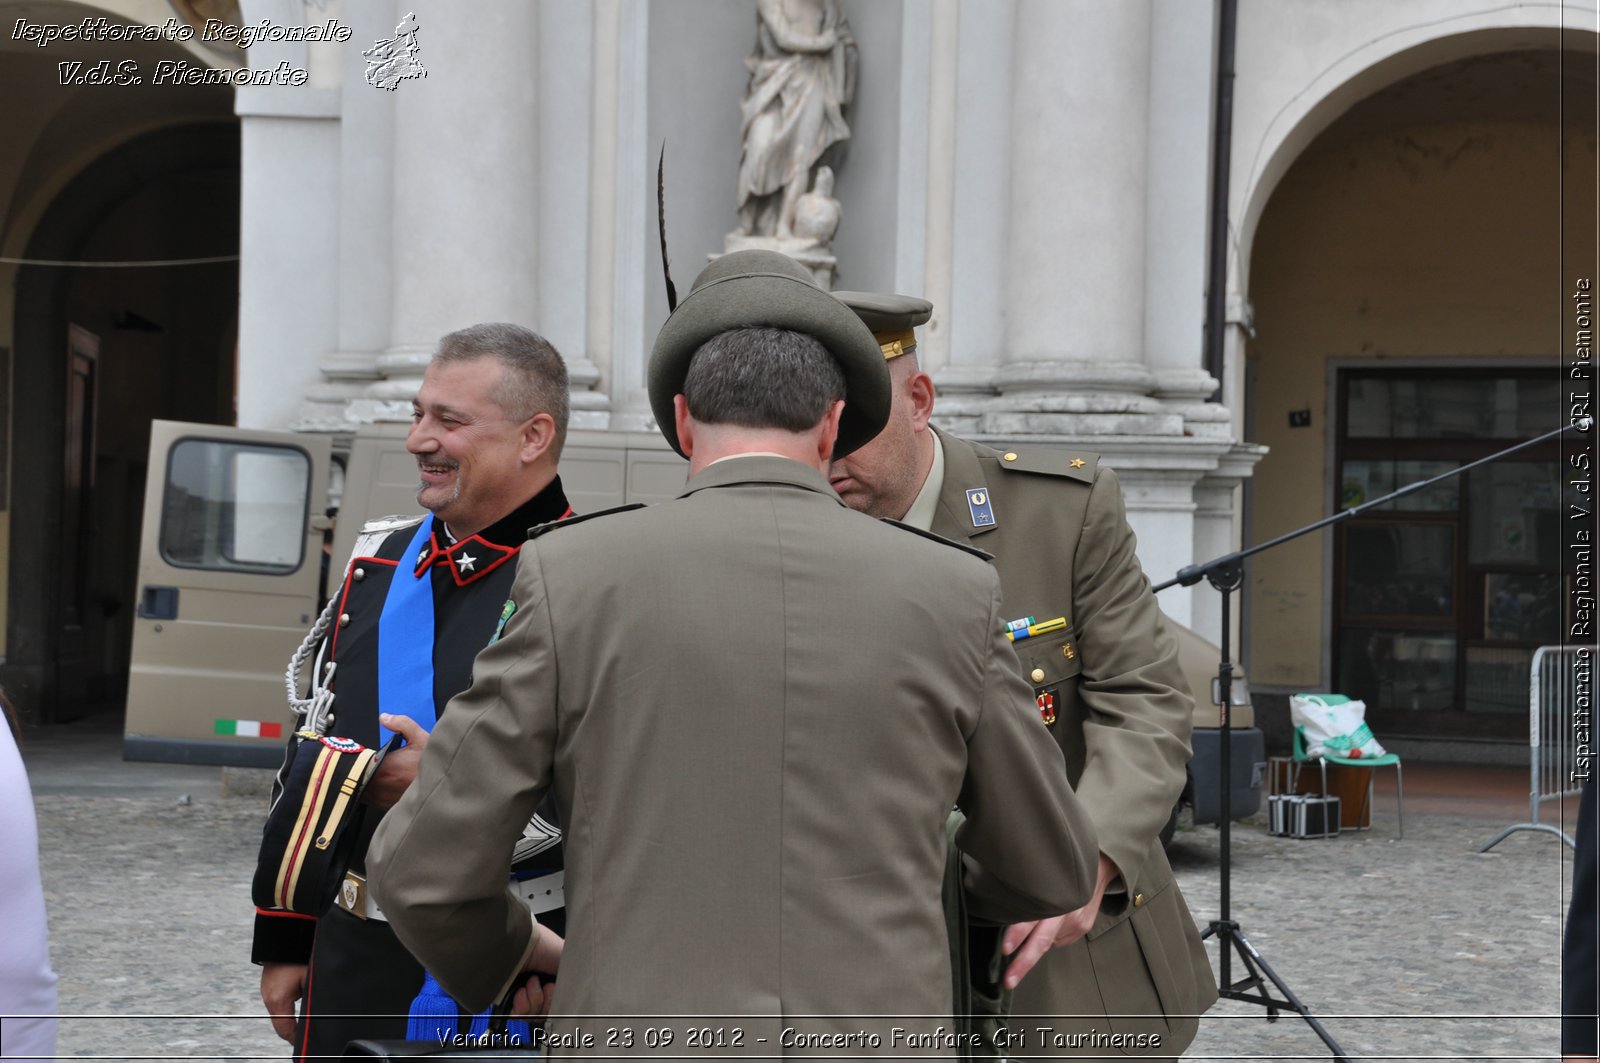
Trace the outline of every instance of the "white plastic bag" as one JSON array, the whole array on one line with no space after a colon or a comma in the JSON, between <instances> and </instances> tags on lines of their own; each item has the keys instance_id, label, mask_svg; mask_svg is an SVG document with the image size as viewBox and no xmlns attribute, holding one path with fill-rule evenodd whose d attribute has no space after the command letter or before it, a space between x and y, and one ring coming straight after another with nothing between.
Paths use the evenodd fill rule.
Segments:
<instances>
[{"instance_id":1,"label":"white plastic bag","mask_svg":"<svg viewBox=\"0 0 1600 1063\"><path fill-rule=\"evenodd\" d=\"M1330 756L1354 759L1381 757L1386 753L1364 721L1366 707L1363 701L1349 699L1341 695L1291 695L1290 706L1292 722L1303 729L1306 757Z\"/></svg>"}]
</instances>

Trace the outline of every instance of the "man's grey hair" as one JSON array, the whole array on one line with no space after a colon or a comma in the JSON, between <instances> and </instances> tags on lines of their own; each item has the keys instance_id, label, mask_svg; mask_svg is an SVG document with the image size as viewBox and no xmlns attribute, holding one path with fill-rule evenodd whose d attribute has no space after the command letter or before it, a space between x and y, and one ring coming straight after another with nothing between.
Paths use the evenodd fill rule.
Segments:
<instances>
[{"instance_id":1,"label":"man's grey hair","mask_svg":"<svg viewBox=\"0 0 1600 1063\"><path fill-rule=\"evenodd\" d=\"M541 412L549 414L555 425L556 434L553 453L559 455L566 434L569 417L569 382L563 358L550 342L529 329L511 323L482 323L450 333L441 339L432 361L441 364L467 362L486 357L496 358L507 371L490 395L512 421L521 422Z\"/></svg>"},{"instance_id":2,"label":"man's grey hair","mask_svg":"<svg viewBox=\"0 0 1600 1063\"><path fill-rule=\"evenodd\" d=\"M818 426L832 402L846 398L844 373L826 347L809 334L774 328L752 327L725 331L702 344L691 358L683 388L690 415L702 423L804 431Z\"/></svg>"}]
</instances>

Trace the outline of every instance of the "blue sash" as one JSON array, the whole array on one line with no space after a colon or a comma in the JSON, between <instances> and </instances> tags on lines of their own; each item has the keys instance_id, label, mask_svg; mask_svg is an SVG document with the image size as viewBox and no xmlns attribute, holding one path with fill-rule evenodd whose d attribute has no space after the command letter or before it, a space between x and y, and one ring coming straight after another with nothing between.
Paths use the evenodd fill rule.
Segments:
<instances>
[{"instance_id":1,"label":"blue sash","mask_svg":"<svg viewBox=\"0 0 1600 1063\"><path fill-rule=\"evenodd\" d=\"M434 685L434 600L432 588L433 516L424 517L398 563L388 589L379 622L379 707L382 712L408 715L430 733L437 720ZM430 973L426 973L421 990L409 1007L408 1038L447 1041L455 1035L466 1017L456 1002L447 996ZM519 1021L508 1024L508 1033L520 1036L519 1045L532 1044L528 1024ZM475 1036L486 1030L490 1010L472 1018L469 1033ZM379 747L385 745L395 733L379 723Z\"/></svg>"},{"instance_id":2,"label":"blue sash","mask_svg":"<svg viewBox=\"0 0 1600 1063\"><path fill-rule=\"evenodd\" d=\"M420 553L433 551L432 534L433 516L424 517L400 559L389 586L379 621L379 653L378 688L380 712L408 715L430 733L436 721L434 694L434 603L431 578L432 562L423 566L419 576L416 571ZM394 734L380 723L378 744L381 749Z\"/></svg>"}]
</instances>

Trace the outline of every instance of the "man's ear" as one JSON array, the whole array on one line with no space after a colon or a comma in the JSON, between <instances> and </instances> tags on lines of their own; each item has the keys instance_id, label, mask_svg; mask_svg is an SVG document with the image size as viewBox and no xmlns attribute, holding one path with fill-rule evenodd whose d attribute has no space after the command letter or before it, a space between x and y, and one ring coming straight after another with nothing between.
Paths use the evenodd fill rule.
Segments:
<instances>
[{"instance_id":1,"label":"man's ear","mask_svg":"<svg viewBox=\"0 0 1600 1063\"><path fill-rule=\"evenodd\" d=\"M557 433L555 422L550 414L542 412L536 414L522 424L520 443L520 459L525 464L531 464L552 450L556 443Z\"/></svg>"},{"instance_id":2,"label":"man's ear","mask_svg":"<svg viewBox=\"0 0 1600 1063\"><path fill-rule=\"evenodd\" d=\"M834 400L820 423L820 431L818 437L818 455L822 467L825 471L833 460L833 451L838 437L840 420L844 406L843 400Z\"/></svg>"},{"instance_id":3,"label":"man's ear","mask_svg":"<svg viewBox=\"0 0 1600 1063\"><path fill-rule=\"evenodd\" d=\"M673 402L675 427L680 449L686 457L693 458L693 428L694 420L688 410L687 401L684 395L680 393L674 396Z\"/></svg>"},{"instance_id":4,"label":"man's ear","mask_svg":"<svg viewBox=\"0 0 1600 1063\"><path fill-rule=\"evenodd\" d=\"M912 422L914 430L921 431L926 429L930 420L934 405L935 393L934 383L928 373L918 370L913 372L906 382L906 393L912 407Z\"/></svg>"}]
</instances>

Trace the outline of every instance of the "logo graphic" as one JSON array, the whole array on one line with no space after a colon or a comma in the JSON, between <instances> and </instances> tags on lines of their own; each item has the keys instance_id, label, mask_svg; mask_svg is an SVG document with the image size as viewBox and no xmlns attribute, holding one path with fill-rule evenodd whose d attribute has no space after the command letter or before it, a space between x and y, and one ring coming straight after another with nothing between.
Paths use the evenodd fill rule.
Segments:
<instances>
[{"instance_id":1,"label":"logo graphic","mask_svg":"<svg viewBox=\"0 0 1600 1063\"><path fill-rule=\"evenodd\" d=\"M425 78L428 73L417 58L419 47L417 40L418 24L414 13L408 13L397 26L393 38L379 41L362 53L367 60L365 79L369 85L393 92L401 81L412 78Z\"/></svg>"},{"instance_id":2,"label":"logo graphic","mask_svg":"<svg viewBox=\"0 0 1600 1063\"><path fill-rule=\"evenodd\" d=\"M990 526L996 523L991 501L983 489L968 489L966 493L970 516L974 527L979 528Z\"/></svg>"}]
</instances>

